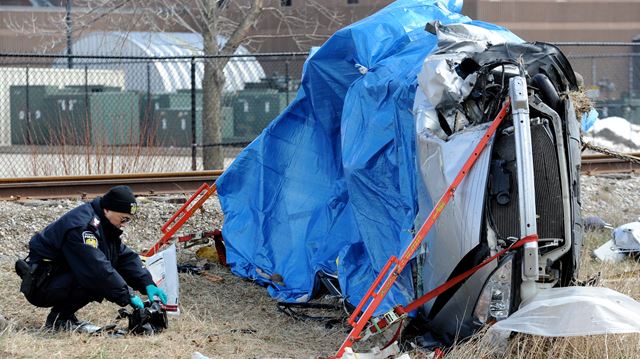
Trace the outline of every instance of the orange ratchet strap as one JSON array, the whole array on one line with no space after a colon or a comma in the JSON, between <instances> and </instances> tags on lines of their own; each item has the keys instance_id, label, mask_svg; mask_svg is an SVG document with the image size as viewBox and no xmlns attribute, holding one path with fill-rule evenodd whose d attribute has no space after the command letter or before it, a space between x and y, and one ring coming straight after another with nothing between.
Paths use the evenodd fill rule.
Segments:
<instances>
[{"instance_id":1,"label":"orange ratchet strap","mask_svg":"<svg viewBox=\"0 0 640 359\"><path fill-rule=\"evenodd\" d=\"M437 203L424 223L400 258L392 256L377 277L348 320L353 328L333 358L342 358L346 347L352 347L354 342L362 339L361 335L373 314L412 257L415 252L453 195L458 186L471 169L505 117L510 105L508 97L502 108L485 133L451 184ZM362 312L363 307L368 303L367 308ZM384 323L377 321L378 326ZM394 268L387 274L394 264ZM381 288L377 290L381 282Z\"/></svg>"},{"instance_id":2,"label":"orange ratchet strap","mask_svg":"<svg viewBox=\"0 0 640 359\"><path fill-rule=\"evenodd\" d=\"M203 203L217 190L216 183L210 186L206 183L203 183L200 187L185 203L161 228L161 230L164 234L149 250L145 255L147 257L156 253L159 249L170 241L174 235L198 208L202 207ZM196 203L192 205L193 201ZM168 227L173 224L171 228Z\"/></svg>"},{"instance_id":3,"label":"orange ratchet strap","mask_svg":"<svg viewBox=\"0 0 640 359\"><path fill-rule=\"evenodd\" d=\"M405 306L396 306L388 312L384 314L380 320L375 318L371 320L373 324L366 330L362 339L382 332L385 328L399 320L405 318L407 314L417 309L424 304L440 295L469 277L486 265L508 252L521 247L525 244L531 242L538 242L538 237L536 233L535 234L521 238L508 247L503 249L494 255L468 270L454 277L430 291L414 301Z\"/></svg>"}]
</instances>

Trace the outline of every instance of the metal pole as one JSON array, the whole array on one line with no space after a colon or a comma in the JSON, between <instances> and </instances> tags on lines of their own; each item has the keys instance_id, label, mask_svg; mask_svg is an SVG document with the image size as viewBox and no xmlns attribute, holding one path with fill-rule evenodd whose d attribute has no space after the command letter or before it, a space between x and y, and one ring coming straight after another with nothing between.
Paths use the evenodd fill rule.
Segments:
<instances>
[{"instance_id":1,"label":"metal pole","mask_svg":"<svg viewBox=\"0 0 640 359\"><path fill-rule=\"evenodd\" d=\"M634 94L634 58L632 54L629 58L629 99L633 99L635 97Z\"/></svg>"},{"instance_id":2,"label":"metal pole","mask_svg":"<svg viewBox=\"0 0 640 359\"><path fill-rule=\"evenodd\" d=\"M88 65L85 65L84 68L85 96L85 107L87 122L88 126L87 127L90 136L92 129L92 121L90 107L89 99L88 76Z\"/></svg>"},{"instance_id":3,"label":"metal pole","mask_svg":"<svg viewBox=\"0 0 640 359\"><path fill-rule=\"evenodd\" d=\"M192 149L191 153L192 161L192 170L196 171L197 167L196 154L197 156L196 145L196 83L196 67L195 58L192 57L191 60L191 129Z\"/></svg>"},{"instance_id":4,"label":"metal pole","mask_svg":"<svg viewBox=\"0 0 640 359\"><path fill-rule=\"evenodd\" d=\"M147 94L150 102L151 90L150 69L150 61L147 61L146 64L146 70L147 82L146 81Z\"/></svg>"},{"instance_id":5,"label":"metal pole","mask_svg":"<svg viewBox=\"0 0 640 359\"><path fill-rule=\"evenodd\" d=\"M593 57L591 61L592 73L592 86L594 86L597 84L597 80L596 75L597 77L596 66L596 59L594 58Z\"/></svg>"},{"instance_id":6,"label":"metal pole","mask_svg":"<svg viewBox=\"0 0 640 359\"><path fill-rule=\"evenodd\" d=\"M285 83L286 99L286 105L284 106L288 106L289 104L289 90L290 92L289 85L290 78L289 69L289 60L285 61L285 79L286 85Z\"/></svg>"},{"instance_id":7,"label":"metal pole","mask_svg":"<svg viewBox=\"0 0 640 359\"><path fill-rule=\"evenodd\" d=\"M70 0L66 0L66 14L65 19L66 23L67 51L67 55L73 55L72 54L72 32L71 9L72 4ZM68 56L68 67L70 70L73 66L73 60L71 56Z\"/></svg>"},{"instance_id":8,"label":"metal pole","mask_svg":"<svg viewBox=\"0 0 640 359\"><path fill-rule=\"evenodd\" d=\"M152 131L151 129L154 123L155 113L155 108L153 108L151 96L151 91L150 68L150 61L146 61L147 91L147 99L145 105L146 111L144 111L145 115L143 119L144 123L143 142L143 146L149 146L152 140L150 139Z\"/></svg>"},{"instance_id":9,"label":"metal pole","mask_svg":"<svg viewBox=\"0 0 640 359\"><path fill-rule=\"evenodd\" d=\"M26 145L31 145L32 140L31 135L31 117L29 95L29 66L27 66L26 69L26 84L25 88L26 104L26 112L27 132L27 136L26 141L27 141Z\"/></svg>"}]
</instances>

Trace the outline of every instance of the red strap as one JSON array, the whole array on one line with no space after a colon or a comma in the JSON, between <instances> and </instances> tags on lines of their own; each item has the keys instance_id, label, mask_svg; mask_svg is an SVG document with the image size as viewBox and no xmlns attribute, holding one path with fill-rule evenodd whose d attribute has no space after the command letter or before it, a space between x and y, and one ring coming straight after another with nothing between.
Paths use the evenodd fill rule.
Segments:
<instances>
[{"instance_id":1,"label":"red strap","mask_svg":"<svg viewBox=\"0 0 640 359\"><path fill-rule=\"evenodd\" d=\"M399 259L393 255L389 260L352 314L348 321L353 327L333 358L340 358L347 347L351 347L354 342L361 339L360 335L375 311L391 288L410 260L415 252L439 217L446 205L453 196L455 191L472 167L500 125L508 111L510 102L507 98L502 108L486 131L484 135L474 149L472 153L440 199L436 204L429 215ZM366 309L361 312L366 303ZM390 266L395 263L393 270ZM379 290L377 286L382 283Z\"/></svg>"},{"instance_id":2,"label":"red strap","mask_svg":"<svg viewBox=\"0 0 640 359\"><path fill-rule=\"evenodd\" d=\"M162 226L161 230L164 234L145 254L145 256L150 256L158 252L161 247L170 242L173 236L191 216L211 195L217 191L217 187L216 183L210 186L204 182L201 186L173 216ZM189 206L195 201L195 203L190 208ZM171 228L168 227L173 224Z\"/></svg>"},{"instance_id":3,"label":"red strap","mask_svg":"<svg viewBox=\"0 0 640 359\"><path fill-rule=\"evenodd\" d=\"M518 248L529 242L537 242L538 238L537 234L531 234L533 235L526 236L515 242L510 246L502 250L474 267L456 276L432 290L406 306L400 306L396 308L396 312L400 314L408 313L416 309L432 299L447 291L447 290L461 282L495 259L501 256L507 252Z\"/></svg>"}]
</instances>

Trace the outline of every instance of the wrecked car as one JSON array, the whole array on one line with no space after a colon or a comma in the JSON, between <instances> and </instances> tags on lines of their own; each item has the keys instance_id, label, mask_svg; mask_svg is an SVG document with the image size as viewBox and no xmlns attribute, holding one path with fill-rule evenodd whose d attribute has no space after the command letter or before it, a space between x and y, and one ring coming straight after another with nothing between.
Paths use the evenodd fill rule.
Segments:
<instances>
[{"instance_id":1,"label":"wrecked car","mask_svg":"<svg viewBox=\"0 0 640 359\"><path fill-rule=\"evenodd\" d=\"M491 145L481 156L464 182L456 191L456 197L437 221L435 231L422 254L416 257L418 296L468 269L527 235L537 234L537 247L512 251L473 274L466 282L424 305L421 318L429 331L437 334L439 340L451 345L456 338L470 336L480 325L504 319L517 309L520 301L545 288L569 285L576 276L582 242L582 229L579 196L579 173L581 157L580 129L569 93L578 90L575 75L568 61L557 47L543 43L510 43L488 38L488 42L464 41L476 30L466 25L444 26L436 23L431 31L440 35L439 49L425 60L422 71L418 76L419 86L414 107L417 127L417 155L422 185L417 223L424 219L429 210L466 159L508 95L512 102L512 112L498 129ZM516 97L513 79L524 79L521 89L528 106L524 115L516 116L513 106Z\"/></svg>"},{"instance_id":2,"label":"wrecked car","mask_svg":"<svg viewBox=\"0 0 640 359\"><path fill-rule=\"evenodd\" d=\"M412 325L427 346L432 341L447 344L471 334L483 324L506 318L517 309L520 300L548 287L569 285L576 276L582 238L579 195L580 129L568 92L578 90L575 75L563 53L550 44L525 42L506 29L460 16L461 1L399 0L370 17L339 31L307 59L297 97L236 159L216 183L225 219L222 232L227 244L227 260L233 273L264 285L276 300L284 302L308 302L322 292L322 282L338 292L348 309L358 305L391 256L400 257L472 152L507 99L511 100L510 112L466 176L403 272L373 314L378 316L399 305L403 306L524 237L539 238L505 254L411 314Z\"/></svg>"}]
</instances>

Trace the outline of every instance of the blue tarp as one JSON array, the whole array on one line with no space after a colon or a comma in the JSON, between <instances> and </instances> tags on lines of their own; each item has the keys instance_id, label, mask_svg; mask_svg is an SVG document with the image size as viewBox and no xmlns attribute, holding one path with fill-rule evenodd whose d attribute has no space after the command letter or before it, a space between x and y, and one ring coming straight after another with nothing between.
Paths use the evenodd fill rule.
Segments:
<instances>
[{"instance_id":1,"label":"blue tarp","mask_svg":"<svg viewBox=\"0 0 640 359\"><path fill-rule=\"evenodd\" d=\"M423 30L426 23L437 20L444 24L464 22L499 31L507 31L493 25L474 21L459 14L463 1L399 0L373 15L335 33L326 43L310 56L304 66L301 88L292 104L266 128L262 134L244 150L218 180L218 192L224 214L223 234L227 245L227 259L234 273L269 286L269 293L279 301L308 301L314 288L315 274L319 271L338 274L341 288L352 304L357 304L391 255L399 256L412 238L413 223L417 212L415 153L415 123L411 112L417 85L416 77L426 56L436 48L437 38ZM415 294L406 274L388 295L378 312L389 308L390 304L407 304ZM270 279L275 273L283 278L274 281Z\"/></svg>"}]
</instances>

